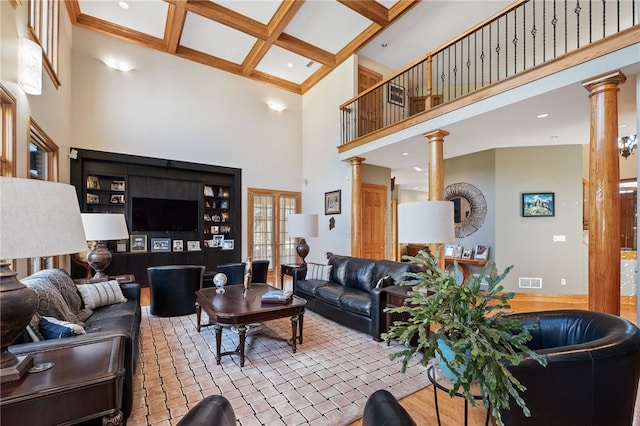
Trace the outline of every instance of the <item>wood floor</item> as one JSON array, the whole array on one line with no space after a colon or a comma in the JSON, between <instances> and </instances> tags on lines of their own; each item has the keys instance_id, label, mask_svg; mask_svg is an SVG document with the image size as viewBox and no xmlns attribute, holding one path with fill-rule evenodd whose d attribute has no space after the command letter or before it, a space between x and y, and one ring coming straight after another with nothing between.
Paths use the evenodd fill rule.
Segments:
<instances>
[{"instance_id":1,"label":"wood floor","mask_svg":"<svg viewBox=\"0 0 640 426\"><path fill-rule=\"evenodd\" d=\"M547 297L540 298L516 295L515 299L511 301L512 312L524 312L563 309L588 309L587 303L583 299L570 296L554 295L553 298ZM416 423L421 426L428 426L437 425L433 387L428 387L400 400L401 405L410 413ZM438 401L442 425L464 425L464 401L460 398L450 398L442 392L438 391ZM484 425L486 411L483 407L469 408L469 425ZM637 324L636 304L622 302L621 311L621 316ZM142 288L141 305L149 305L149 288ZM640 405L637 400L633 426L640 426ZM362 420L358 420L347 426L362 426Z\"/></svg>"}]
</instances>

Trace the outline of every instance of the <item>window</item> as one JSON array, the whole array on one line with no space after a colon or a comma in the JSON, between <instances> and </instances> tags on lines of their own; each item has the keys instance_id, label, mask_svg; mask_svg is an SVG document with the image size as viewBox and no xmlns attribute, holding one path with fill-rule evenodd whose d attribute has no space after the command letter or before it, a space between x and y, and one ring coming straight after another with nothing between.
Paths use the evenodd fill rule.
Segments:
<instances>
[{"instance_id":1,"label":"window","mask_svg":"<svg viewBox=\"0 0 640 426\"><path fill-rule=\"evenodd\" d=\"M39 43L43 50L43 63L56 88L60 86L58 75L58 58L59 36L59 0L31 0L29 3L29 18L28 27L35 41Z\"/></svg>"},{"instance_id":2,"label":"window","mask_svg":"<svg viewBox=\"0 0 640 426\"><path fill-rule=\"evenodd\" d=\"M16 137L15 133L16 123L16 100L6 88L0 84L0 119L2 132L1 137L0 170L0 175L12 177L16 175L16 165L15 161L16 155Z\"/></svg>"},{"instance_id":3,"label":"window","mask_svg":"<svg viewBox=\"0 0 640 426\"><path fill-rule=\"evenodd\" d=\"M44 132L32 118L30 118L29 127L29 151L28 162L30 178L51 181L58 181L58 160L59 148ZM58 257L36 257L30 259L28 263L28 273L32 274L40 270L57 267L59 263Z\"/></svg>"}]
</instances>

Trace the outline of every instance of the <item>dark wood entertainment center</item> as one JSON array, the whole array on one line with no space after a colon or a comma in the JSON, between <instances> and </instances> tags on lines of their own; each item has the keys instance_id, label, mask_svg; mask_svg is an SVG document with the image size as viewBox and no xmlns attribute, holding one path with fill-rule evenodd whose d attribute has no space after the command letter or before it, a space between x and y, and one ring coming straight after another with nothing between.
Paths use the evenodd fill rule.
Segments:
<instances>
[{"instance_id":1,"label":"dark wood entertainment center","mask_svg":"<svg viewBox=\"0 0 640 426\"><path fill-rule=\"evenodd\" d=\"M71 160L70 173L70 183L75 186L82 213L124 213L131 239L127 241L110 241L108 245L113 255L112 262L105 271L110 276L128 274L133 274L142 286L148 286L146 267L176 264L203 264L207 270L214 270L221 263L241 262L241 169L219 166L73 148L78 154ZM136 230L134 224L133 199L182 200L187 204L197 203L197 230ZM74 263L70 271L74 278L84 278L87 270ZM182 241L182 251L173 245L174 241ZM137 223L138 229L148 229ZM138 244L142 242L146 243L144 247Z\"/></svg>"}]
</instances>

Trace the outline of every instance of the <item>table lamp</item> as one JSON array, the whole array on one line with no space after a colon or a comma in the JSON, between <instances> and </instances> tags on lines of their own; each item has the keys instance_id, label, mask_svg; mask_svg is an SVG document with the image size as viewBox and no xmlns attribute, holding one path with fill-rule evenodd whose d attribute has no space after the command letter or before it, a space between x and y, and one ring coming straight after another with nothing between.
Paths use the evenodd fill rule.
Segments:
<instances>
[{"instance_id":1,"label":"table lamp","mask_svg":"<svg viewBox=\"0 0 640 426\"><path fill-rule=\"evenodd\" d=\"M296 251L302 260L302 265L306 264L305 259L309 252L309 247L306 242L305 238L318 236L318 215L314 214L289 214L287 217L287 235L291 238L300 238L300 242L296 247Z\"/></svg>"},{"instance_id":2,"label":"table lamp","mask_svg":"<svg viewBox=\"0 0 640 426\"><path fill-rule=\"evenodd\" d=\"M403 243L421 242L422 243L443 244L455 241L454 204L450 201L427 201L423 202L418 202L402 203L398 205L398 242ZM438 261L438 266L444 270L444 256L442 252Z\"/></svg>"},{"instance_id":3,"label":"table lamp","mask_svg":"<svg viewBox=\"0 0 640 426\"><path fill-rule=\"evenodd\" d=\"M16 259L51 256L74 253L86 250L87 245L82 223L75 189L71 185L31 179L0 177L0 236L0 259ZM33 363L31 355L17 357L8 351L9 345L20 335L35 313L38 301L37 294L17 280L17 273L10 269L10 263L4 261L0 266L0 382L3 383L20 379Z\"/></svg>"},{"instance_id":4,"label":"table lamp","mask_svg":"<svg viewBox=\"0 0 640 426\"><path fill-rule=\"evenodd\" d=\"M108 277L103 271L109 266L112 258L112 254L107 247L106 242L112 240L128 239L129 235L125 219L123 214L95 213L82 213L82 221L87 240L97 242L87 256L87 262L96 272L93 278L95 279Z\"/></svg>"}]
</instances>

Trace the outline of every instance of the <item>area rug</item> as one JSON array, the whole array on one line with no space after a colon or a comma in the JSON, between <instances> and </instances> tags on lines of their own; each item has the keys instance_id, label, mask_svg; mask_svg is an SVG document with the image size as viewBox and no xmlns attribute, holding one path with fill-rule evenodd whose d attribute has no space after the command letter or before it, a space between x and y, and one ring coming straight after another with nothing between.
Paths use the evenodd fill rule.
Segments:
<instances>
[{"instance_id":1,"label":"area rug","mask_svg":"<svg viewBox=\"0 0 640 426\"><path fill-rule=\"evenodd\" d=\"M304 317L303 343L298 345L295 355L287 342L258 334L247 338L245 366L240 369L238 356L224 356L219 366L215 360L215 338L213 326L197 332L195 315L165 318L149 315L149 307L143 307L141 330L142 350L136 378L134 409L128 421L128 425L175 425L180 418L203 397L212 394L222 394L231 402L240 425L347 425L362 416L366 400L377 389L387 389L399 399L425 387L430 383L426 375L426 369L416 361L411 363L406 373L402 373L400 360L389 360L389 355L404 348L396 343L374 342L370 335L354 331L307 310ZM282 337L291 337L291 323L289 319L265 322L264 334L275 334ZM223 351L234 351L238 343L238 334L226 327L223 332Z\"/></svg>"}]
</instances>

